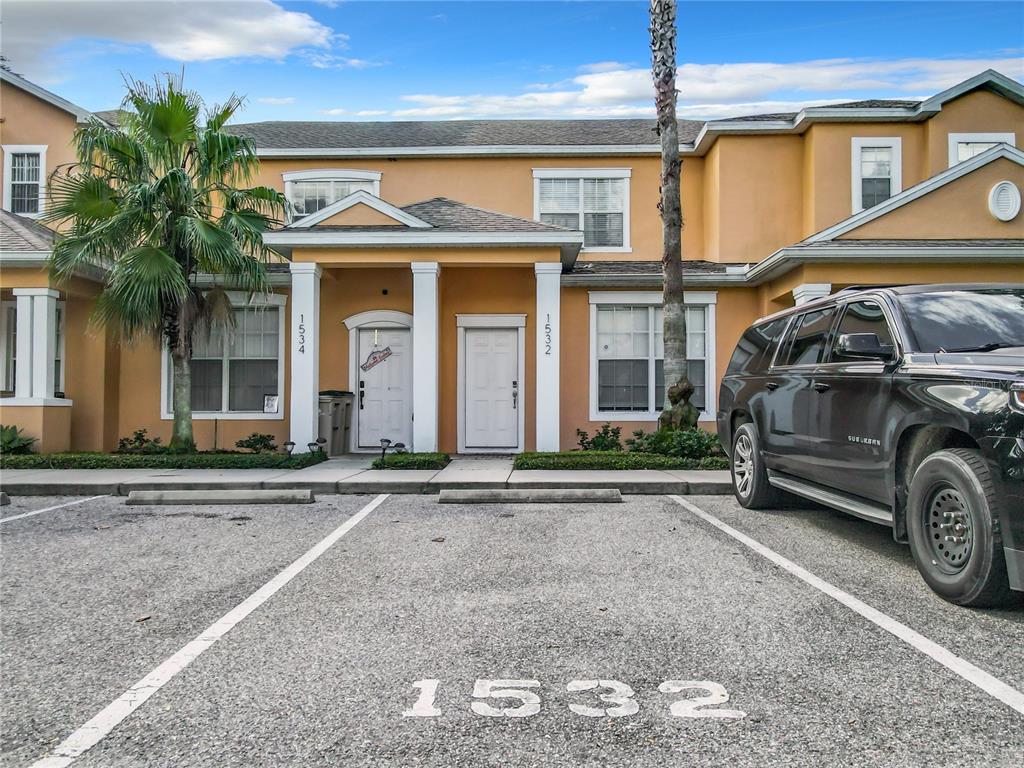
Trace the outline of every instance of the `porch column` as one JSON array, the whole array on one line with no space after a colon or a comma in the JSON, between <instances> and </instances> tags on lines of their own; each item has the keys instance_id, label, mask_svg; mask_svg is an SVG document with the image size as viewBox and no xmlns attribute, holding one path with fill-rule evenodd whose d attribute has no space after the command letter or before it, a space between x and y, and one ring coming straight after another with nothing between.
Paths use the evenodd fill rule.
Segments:
<instances>
[{"instance_id":1,"label":"porch column","mask_svg":"<svg viewBox=\"0 0 1024 768\"><path fill-rule=\"evenodd\" d=\"M59 292L48 288L19 288L12 291L16 298L17 329L15 397L22 398L53 399L55 391L56 309Z\"/></svg>"},{"instance_id":2,"label":"porch column","mask_svg":"<svg viewBox=\"0 0 1024 768\"><path fill-rule=\"evenodd\" d=\"M433 452L438 450L438 378L439 322L438 279L440 269L438 262L413 262L411 266L413 274L413 327L412 331L413 353L413 441L412 450L416 452Z\"/></svg>"},{"instance_id":3,"label":"porch column","mask_svg":"<svg viewBox=\"0 0 1024 768\"><path fill-rule=\"evenodd\" d=\"M536 289L536 450L557 452L560 448L560 285L561 263L535 263Z\"/></svg>"},{"instance_id":4,"label":"porch column","mask_svg":"<svg viewBox=\"0 0 1024 768\"><path fill-rule=\"evenodd\" d=\"M318 435L320 283L321 269L316 263L301 263L291 262L290 266L291 278L291 318L290 435L290 439L295 445L295 452L309 452L308 444L316 441Z\"/></svg>"},{"instance_id":5,"label":"porch column","mask_svg":"<svg viewBox=\"0 0 1024 768\"><path fill-rule=\"evenodd\" d=\"M830 295L832 287L830 283L806 283L795 286L792 290L792 293L796 306L798 306Z\"/></svg>"}]
</instances>

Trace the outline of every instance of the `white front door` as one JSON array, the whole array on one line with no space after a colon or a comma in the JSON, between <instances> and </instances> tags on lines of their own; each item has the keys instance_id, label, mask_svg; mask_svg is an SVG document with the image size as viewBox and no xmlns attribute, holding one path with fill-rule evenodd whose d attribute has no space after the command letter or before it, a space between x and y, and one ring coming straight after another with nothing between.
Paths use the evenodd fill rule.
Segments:
<instances>
[{"instance_id":1,"label":"white front door","mask_svg":"<svg viewBox=\"0 0 1024 768\"><path fill-rule=\"evenodd\" d=\"M409 329L379 328L358 330L357 382L358 447L379 449L381 438L391 439L392 444L400 442L410 448L412 429L412 355Z\"/></svg>"},{"instance_id":2,"label":"white front door","mask_svg":"<svg viewBox=\"0 0 1024 768\"><path fill-rule=\"evenodd\" d=\"M518 328L489 329L467 328L465 332L465 445L467 449L517 449L519 445L519 409L522 404L519 395L522 389L519 369Z\"/></svg>"}]
</instances>

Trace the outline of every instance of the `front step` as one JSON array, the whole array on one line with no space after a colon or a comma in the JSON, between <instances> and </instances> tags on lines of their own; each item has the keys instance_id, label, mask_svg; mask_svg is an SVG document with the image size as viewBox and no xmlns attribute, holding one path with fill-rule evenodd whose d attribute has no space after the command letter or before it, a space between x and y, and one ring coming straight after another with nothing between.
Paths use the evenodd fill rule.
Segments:
<instances>
[{"instance_id":1,"label":"front step","mask_svg":"<svg viewBox=\"0 0 1024 768\"><path fill-rule=\"evenodd\" d=\"M441 489L439 496L439 503L479 504L500 503L622 503L622 496L617 488L563 489L527 489Z\"/></svg>"}]
</instances>

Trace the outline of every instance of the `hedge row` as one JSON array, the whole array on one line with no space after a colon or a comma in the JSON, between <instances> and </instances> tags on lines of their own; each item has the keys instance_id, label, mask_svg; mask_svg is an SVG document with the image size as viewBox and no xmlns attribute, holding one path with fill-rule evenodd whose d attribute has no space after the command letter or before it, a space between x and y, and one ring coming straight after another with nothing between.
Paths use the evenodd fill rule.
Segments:
<instances>
[{"instance_id":1,"label":"hedge row","mask_svg":"<svg viewBox=\"0 0 1024 768\"><path fill-rule=\"evenodd\" d=\"M626 470L649 469L694 469L709 470L728 469L728 461L724 457L710 456L698 460L644 453L603 451L575 451L558 453L521 453L514 460L514 470Z\"/></svg>"},{"instance_id":2,"label":"hedge row","mask_svg":"<svg viewBox=\"0 0 1024 768\"><path fill-rule=\"evenodd\" d=\"M444 453L398 453L389 454L384 458L376 458L372 465L372 469L421 470L443 469L450 461L449 455Z\"/></svg>"},{"instance_id":3,"label":"hedge row","mask_svg":"<svg viewBox=\"0 0 1024 768\"><path fill-rule=\"evenodd\" d=\"M297 469L317 464L325 460L327 456L321 452L297 454L292 456L279 453L233 453L229 452L177 454L166 453L152 454L80 453L0 455L0 469L234 469Z\"/></svg>"}]
</instances>

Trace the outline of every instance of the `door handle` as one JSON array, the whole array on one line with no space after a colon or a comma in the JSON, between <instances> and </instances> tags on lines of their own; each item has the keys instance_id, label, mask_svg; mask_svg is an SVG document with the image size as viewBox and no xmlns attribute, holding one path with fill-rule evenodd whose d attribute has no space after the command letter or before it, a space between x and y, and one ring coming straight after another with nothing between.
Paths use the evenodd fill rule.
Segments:
<instances>
[{"instance_id":1,"label":"door handle","mask_svg":"<svg viewBox=\"0 0 1024 768\"><path fill-rule=\"evenodd\" d=\"M815 382L812 384L812 388L819 393L827 391L832 387L829 384L821 382Z\"/></svg>"},{"instance_id":2,"label":"door handle","mask_svg":"<svg viewBox=\"0 0 1024 768\"><path fill-rule=\"evenodd\" d=\"M770 381L765 384L765 386L769 391L774 391L778 389L780 385L774 381Z\"/></svg>"},{"instance_id":3,"label":"door handle","mask_svg":"<svg viewBox=\"0 0 1024 768\"><path fill-rule=\"evenodd\" d=\"M360 410L364 409L364 405L365 389L364 391L365 382L360 381L359 386L359 408Z\"/></svg>"},{"instance_id":4,"label":"door handle","mask_svg":"<svg viewBox=\"0 0 1024 768\"><path fill-rule=\"evenodd\" d=\"M517 381L512 381L512 401L513 409L517 409L518 393L518 385Z\"/></svg>"}]
</instances>

